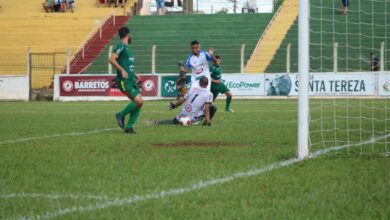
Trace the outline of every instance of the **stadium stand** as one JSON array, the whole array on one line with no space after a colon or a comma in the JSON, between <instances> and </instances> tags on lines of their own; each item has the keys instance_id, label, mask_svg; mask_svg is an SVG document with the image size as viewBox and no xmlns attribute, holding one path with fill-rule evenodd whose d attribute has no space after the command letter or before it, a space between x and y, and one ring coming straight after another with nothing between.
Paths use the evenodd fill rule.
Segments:
<instances>
[{"instance_id":1,"label":"stadium stand","mask_svg":"<svg viewBox=\"0 0 390 220\"><path fill-rule=\"evenodd\" d=\"M222 56L223 60L223 71L229 73L240 72L240 55L241 45L245 43L245 62L249 59L260 37L263 33L274 13L268 14L250 14L206 15L164 16L163 17L143 16L134 17L127 25L130 29L132 33L133 39L131 47L135 55L137 72L142 73L151 73L151 67L152 47L156 44L156 73L177 73L177 63L181 60L185 61L190 52L190 42L195 39L199 40L203 49L211 47L216 48L216 53ZM110 45L115 45L118 41L117 37L114 37L101 54L87 71L87 73L107 73L107 67L108 49Z\"/></svg>"},{"instance_id":2,"label":"stadium stand","mask_svg":"<svg viewBox=\"0 0 390 220\"><path fill-rule=\"evenodd\" d=\"M85 44L83 48L79 48L74 54L71 59L70 68L70 74L76 74L84 72L91 64L101 52L104 47L116 33L118 29L122 26L127 23L130 17L128 16L116 16L114 22L114 17L110 17L105 23L102 27L102 33L100 37L100 31L98 31L91 36L92 37L87 37L88 41ZM65 68L63 72L65 73Z\"/></svg>"},{"instance_id":3,"label":"stadium stand","mask_svg":"<svg viewBox=\"0 0 390 220\"><path fill-rule=\"evenodd\" d=\"M380 45L383 40L386 48L385 57L384 69L388 71L389 65L390 47L389 42L385 40L385 36L390 36L390 28L386 21L385 11L386 9L384 1L375 1L375 8L372 8L372 1L360 1L361 12L357 4L352 4L347 16L339 14L338 10L334 10L333 1L323 1L323 7L311 7L311 13L312 17L310 25L311 26L310 37L311 44L310 48L311 58L311 71L316 72L333 72L333 50L332 46L334 42L338 42L338 53L340 58L338 59L338 72L368 70L370 70L370 53L380 54ZM273 73L281 73L286 71L286 49L288 44L291 43L291 72L298 72L298 26L296 21L286 36L269 66L267 67L266 72ZM375 38L371 38L372 34L374 34ZM383 27L387 24L387 29ZM345 45L348 45L348 51ZM342 57L348 57L347 60ZM339 8L339 5L334 6Z\"/></svg>"},{"instance_id":4,"label":"stadium stand","mask_svg":"<svg viewBox=\"0 0 390 220\"><path fill-rule=\"evenodd\" d=\"M284 1L280 8L267 28L263 35L260 39L254 51L245 68L245 73L263 73L271 61L274 55L280 46L283 40L296 19L298 15L298 0L287 0L289 1Z\"/></svg>"},{"instance_id":5,"label":"stadium stand","mask_svg":"<svg viewBox=\"0 0 390 220\"><path fill-rule=\"evenodd\" d=\"M32 53L47 53L52 52L65 53L69 47L72 53L76 51L85 38L98 23L100 19L112 12L113 8L97 8L95 0L90 0L76 1L76 9L74 13L46 13L42 6L42 0L28 0L21 3L13 0L1 0L2 7L0 15L0 28L2 32L0 36L0 74L4 75L21 74L26 74L27 47L31 47ZM36 83L33 75L33 87L41 86L45 87L50 86L52 73L43 75L44 79L43 85ZM62 68L65 64L66 56L59 56L56 62ZM120 10L117 14L122 14L124 10ZM59 68L58 72L62 71Z\"/></svg>"}]
</instances>

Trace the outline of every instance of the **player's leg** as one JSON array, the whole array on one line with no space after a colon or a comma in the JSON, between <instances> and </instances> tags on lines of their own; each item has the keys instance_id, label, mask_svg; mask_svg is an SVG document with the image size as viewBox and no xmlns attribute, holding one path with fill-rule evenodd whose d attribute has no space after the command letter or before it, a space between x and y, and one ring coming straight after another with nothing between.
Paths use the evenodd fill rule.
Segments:
<instances>
[{"instance_id":1,"label":"player's leg","mask_svg":"<svg viewBox=\"0 0 390 220\"><path fill-rule=\"evenodd\" d=\"M214 105L210 105L209 109L210 113L210 120L212 120L215 115L217 111L217 107ZM197 125L195 124L199 124L203 119L204 121L205 117L203 114L202 116L196 117L192 122L192 124Z\"/></svg>"},{"instance_id":2,"label":"player's leg","mask_svg":"<svg viewBox=\"0 0 390 220\"><path fill-rule=\"evenodd\" d=\"M226 100L225 109L228 113L229 112L233 113L235 111L230 108L230 105L232 101L232 94L230 90L229 90L225 84L221 84L220 87L219 92L226 95Z\"/></svg>"},{"instance_id":3,"label":"player's leg","mask_svg":"<svg viewBox=\"0 0 390 220\"><path fill-rule=\"evenodd\" d=\"M219 84L215 83L212 82L211 84L211 88L210 90L213 95L213 103L215 100L218 96L220 92L219 89Z\"/></svg>"},{"instance_id":4,"label":"player's leg","mask_svg":"<svg viewBox=\"0 0 390 220\"><path fill-rule=\"evenodd\" d=\"M138 91L132 93L135 95L135 99L134 97L133 102L135 105L135 109L131 112L130 113L130 117L127 124L125 128L125 133L135 133L133 127L139 116L144 101L141 94L139 88ZM137 93L139 94L136 94Z\"/></svg>"},{"instance_id":5,"label":"player's leg","mask_svg":"<svg viewBox=\"0 0 390 220\"><path fill-rule=\"evenodd\" d=\"M120 127L123 129L125 129L125 118L130 112L134 111L136 107L135 103L131 102L123 109L115 115L117 116L115 116L119 127ZM124 81L120 81L119 83L118 81L118 87L124 95L126 95L130 100L132 99L130 95L126 89L125 83ZM110 0L109 2L111 2Z\"/></svg>"},{"instance_id":6,"label":"player's leg","mask_svg":"<svg viewBox=\"0 0 390 220\"><path fill-rule=\"evenodd\" d=\"M75 8L75 2L73 1L71 1L70 6L72 14L73 13Z\"/></svg>"},{"instance_id":7,"label":"player's leg","mask_svg":"<svg viewBox=\"0 0 390 220\"><path fill-rule=\"evenodd\" d=\"M118 84L118 88L133 102L131 102L120 112L116 114L116 118L120 127L125 130L126 133L134 133L134 131L132 127L136 121L138 117L143 104L143 99L140 93L140 92L139 88L137 84L130 83L128 82L122 81ZM124 122L126 115L130 114L130 118L129 121L125 127Z\"/></svg>"},{"instance_id":8,"label":"player's leg","mask_svg":"<svg viewBox=\"0 0 390 220\"><path fill-rule=\"evenodd\" d=\"M342 14L346 14L347 13L348 1L349 0L342 0L342 7L340 13Z\"/></svg>"},{"instance_id":9,"label":"player's leg","mask_svg":"<svg viewBox=\"0 0 390 220\"><path fill-rule=\"evenodd\" d=\"M210 120L211 118L212 120L215 115L217 111L217 107L214 105L210 105L209 109L210 111Z\"/></svg>"},{"instance_id":10,"label":"player's leg","mask_svg":"<svg viewBox=\"0 0 390 220\"><path fill-rule=\"evenodd\" d=\"M225 93L226 95L226 101L225 110L228 112L234 113L234 109L233 111L230 107L230 105L232 101L232 95L231 91L229 91Z\"/></svg>"},{"instance_id":11,"label":"player's leg","mask_svg":"<svg viewBox=\"0 0 390 220\"><path fill-rule=\"evenodd\" d=\"M179 122L176 117L173 119L163 120L155 121L155 125L175 125L179 124Z\"/></svg>"}]
</instances>

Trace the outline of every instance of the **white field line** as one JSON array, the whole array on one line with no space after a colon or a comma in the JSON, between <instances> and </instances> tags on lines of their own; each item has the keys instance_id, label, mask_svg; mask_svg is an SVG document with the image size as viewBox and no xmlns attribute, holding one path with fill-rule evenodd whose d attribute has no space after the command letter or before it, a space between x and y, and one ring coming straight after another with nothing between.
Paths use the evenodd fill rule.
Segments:
<instances>
[{"instance_id":1,"label":"white field line","mask_svg":"<svg viewBox=\"0 0 390 220\"><path fill-rule=\"evenodd\" d=\"M113 199L106 196L88 195L83 195L67 194L63 195L59 194L55 194L33 193L11 193L13 194L8 194L0 195L0 199L6 199L25 198L41 198L53 200L64 199L71 199L78 200L82 199L99 200L104 201L108 200L112 200Z\"/></svg>"},{"instance_id":2,"label":"white field line","mask_svg":"<svg viewBox=\"0 0 390 220\"><path fill-rule=\"evenodd\" d=\"M234 180L258 175L277 169L290 166L301 161L300 159L293 158L291 159L271 164L263 167L251 169L247 171L236 173L232 175L219 178L199 181L198 183L185 187L161 191L156 193L152 193L141 195L136 195L126 198L118 198L110 201L106 201L99 204L84 206L76 206L57 210L53 212L48 212L42 215L27 217L21 217L18 219L49 219L70 213L77 212L85 212L102 209L115 206L122 206L148 200L164 198L168 196L178 195L198 190L212 186L226 183ZM355 147L373 143L386 138L390 137L390 133L386 135L377 137L360 143L350 144L320 150L312 153L309 159L313 159L333 151L338 151L350 147Z\"/></svg>"},{"instance_id":3,"label":"white field line","mask_svg":"<svg viewBox=\"0 0 390 220\"><path fill-rule=\"evenodd\" d=\"M16 143L30 141L45 139L55 138L59 137L72 136L81 136L86 135L99 133L116 130L119 130L119 128L103 128L105 129L100 129L82 132L72 132L60 134L56 134L40 136L31 137L21 138L16 139L12 140L0 141L0 145Z\"/></svg>"}]
</instances>

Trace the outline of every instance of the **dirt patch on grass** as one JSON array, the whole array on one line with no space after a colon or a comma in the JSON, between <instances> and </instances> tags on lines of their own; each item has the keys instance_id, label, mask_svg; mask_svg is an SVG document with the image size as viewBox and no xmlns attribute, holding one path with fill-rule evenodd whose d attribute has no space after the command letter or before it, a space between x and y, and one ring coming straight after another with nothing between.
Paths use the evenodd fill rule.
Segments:
<instances>
[{"instance_id":1,"label":"dirt patch on grass","mask_svg":"<svg viewBox=\"0 0 390 220\"><path fill-rule=\"evenodd\" d=\"M157 147L247 147L251 146L247 144L228 142L224 142L214 141L216 142L210 141L211 142L205 141L177 141L179 142L163 143L152 143L152 146Z\"/></svg>"}]
</instances>

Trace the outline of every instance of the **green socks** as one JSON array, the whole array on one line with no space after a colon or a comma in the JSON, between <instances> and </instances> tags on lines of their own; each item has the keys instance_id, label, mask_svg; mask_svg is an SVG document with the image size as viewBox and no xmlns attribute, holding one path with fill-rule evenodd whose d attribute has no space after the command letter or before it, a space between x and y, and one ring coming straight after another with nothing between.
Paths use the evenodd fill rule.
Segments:
<instances>
[{"instance_id":1,"label":"green socks","mask_svg":"<svg viewBox=\"0 0 390 220\"><path fill-rule=\"evenodd\" d=\"M128 114L134 111L135 111L135 110L137 107L135 103L133 102L130 103L120 112L119 113L121 117L124 117Z\"/></svg>"},{"instance_id":2,"label":"green socks","mask_svg":"<svg viewBox=\"0 0 390 220\"><path fill-rule=\"evenodd\" d=\"M121 117L126 117L127 114L130 114L130 118L126 126L126 128L132 128L136 121L139 116L140 112L140 109L137 108L137 105L133 102L131 102L120 112L119 113Z\"/></svg>"},{"instance_id":3,"label":"green socks","mask_svg":"<svg viewBox=\"0 0 390 220\"><path fill-rule=\"evenodd\" d=\"M131 112L129 121L128 122L126 126L126 128L130 129L131 128L132 128L136 121L139 116L140 112L140 109L136 108L133 112Z\"/></svg>"},{"instance_id":4,"label":"green socks","mask_svg":"<svg viewBox=\"0 0 390 220\"><path fill-rule=\"evenodd\" d=\"M228 110L230 109L230 105L232 100L232 97L227 97L226 100L226 105L225 109Z\"/></svg>"}]
</instances>

